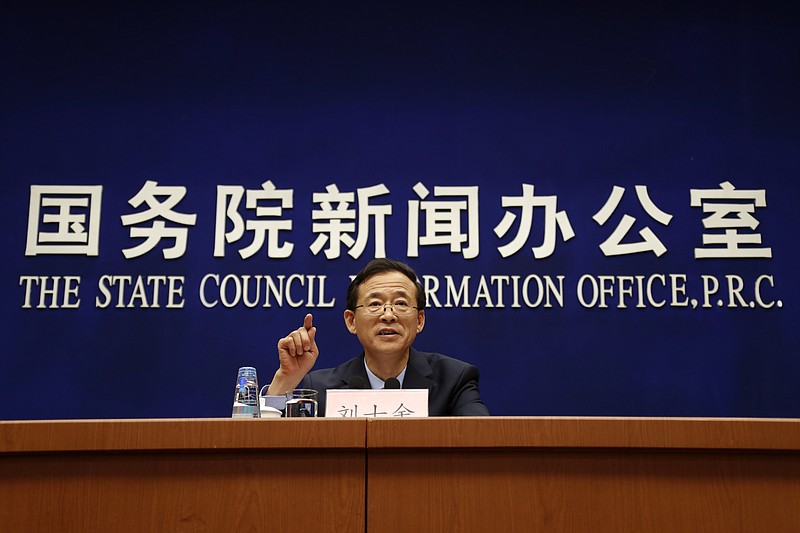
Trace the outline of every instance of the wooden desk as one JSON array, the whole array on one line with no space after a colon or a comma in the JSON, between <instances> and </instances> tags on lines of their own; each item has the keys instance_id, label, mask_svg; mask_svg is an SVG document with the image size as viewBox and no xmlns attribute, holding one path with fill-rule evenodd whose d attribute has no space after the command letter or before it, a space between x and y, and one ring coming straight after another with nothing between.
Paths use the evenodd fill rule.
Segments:
<instances>
[{"instance_id":1,"label":"wooden desk","mask_svg":"<svg viewBox=\"0 0 800 533\"><path fill-rule=\"evenodd\" d=\"M90 532L95 531L348 531L391 532L445 531L652 532L714 531L797 532L800 528L800 420L585 418L495 418L233 420L143 420L0 422L0 531Z\"/></svg>"},{"instance_id":2,"label":"wooden desk","mask_svg":"<svg viewBox=\"0 0 800 533\"><path fill-rule=\"evenodd\" d=\"M368 426L368 532L448 531L475 532L511 531L584 532L800 532L800 420L578 418L495 418L485 419L373 420Z\"/></svg>"},{"instance_id":3,"label":"wooden desk","mask_svg":"<svg viewBox=\"0 0 800 533\"><path fill-rule=\"evenodd\" d=\"M244 420L214 419L210 420L147 420L0 422L0 531L116 532L241 531L363 531L365 519L365 420Z\"/></svg>"}]
</instances>

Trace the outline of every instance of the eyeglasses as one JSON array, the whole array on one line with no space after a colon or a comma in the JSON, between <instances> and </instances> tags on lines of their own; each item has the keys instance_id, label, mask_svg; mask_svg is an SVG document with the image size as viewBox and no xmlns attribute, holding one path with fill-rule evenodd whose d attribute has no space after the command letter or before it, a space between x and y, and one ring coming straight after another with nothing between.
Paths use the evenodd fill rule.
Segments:
<instances>
[{"instance_id":1,"label":"eyeglasses","mask_svg":"<svg viewBox=\"0 0 800 533\"><path fill-rule=\"evenodd\" d=\"M379 316L385 313L387 305L396 316L407 316L413 314L419 307L411 306L405 302L400 301L393 303L380 303L376 302L368 304L357 305L355 308L365 308L364 314L368 316Z\"/></svg>"}]
</instances>

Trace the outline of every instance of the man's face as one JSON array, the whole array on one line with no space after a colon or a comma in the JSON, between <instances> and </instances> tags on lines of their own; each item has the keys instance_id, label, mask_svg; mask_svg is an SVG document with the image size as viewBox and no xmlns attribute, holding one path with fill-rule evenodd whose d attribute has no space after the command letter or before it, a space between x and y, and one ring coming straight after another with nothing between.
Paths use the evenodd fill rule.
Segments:
<instances>
[{"instance_id":1,"label":"man's face","mask_svg":"<svg viewBox=\"0 0 800 533\"><path fill-rule=\"evenodd\" d=\"M368 315L365 307L372 303L384 304L393 304L402 301L413 307L417 305L416 286L409 278L397 271L389 271L373 275L365 280L359 287L357 304L364 307L344 311L344 319L350 332L356 334L368 357L399 360L406 356L417 334L422 331L425 321L425 313L414 308L412 313L401 317L394 313L391 306L385 305L384 311L377 315Z\"/></svg>"}]
</instances>

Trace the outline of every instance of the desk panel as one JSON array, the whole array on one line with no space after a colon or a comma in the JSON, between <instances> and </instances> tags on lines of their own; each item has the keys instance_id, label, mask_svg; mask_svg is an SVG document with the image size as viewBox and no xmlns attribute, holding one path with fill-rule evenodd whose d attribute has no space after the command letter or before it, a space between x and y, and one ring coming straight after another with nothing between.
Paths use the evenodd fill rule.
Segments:
<instances>
[{"instance_id":1,"label":"desk panel","mask_svg":"<svg viewBox=\"0 0 800 533\"><path fill-rule=\"evenodd\" d=\"M701 419L650 419L498 418L490 419L374 420L368 426L368 532L440 531L655 532L694 531L746 531L797 532L800 519L800 423L796 421Z\"/></svg>"},{"instance_id":2,"label":"desk panel","mask_svg":"<svg viewBox=\"0 0 800 533\"><path fill-rule=\"evenodd\" d=\"M365 511L365 424L363 420L215 420L20 422L0 424L0 522L3 531L118 532L167 531L364 531Z\"/></svg>"}]
</instances>

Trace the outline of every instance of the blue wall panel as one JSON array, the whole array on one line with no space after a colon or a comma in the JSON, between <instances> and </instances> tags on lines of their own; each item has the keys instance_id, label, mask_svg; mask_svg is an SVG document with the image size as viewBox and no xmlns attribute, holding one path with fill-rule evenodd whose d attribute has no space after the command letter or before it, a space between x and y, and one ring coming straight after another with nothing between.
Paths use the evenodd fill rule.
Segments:
<instances>
[{"instance_id":1,"label":"blue wall panel","mask_svg":"<svg viewBox=\"0 0 800 533\"><path fill-rule=\"evenodd\" d=\"M275 343L312 311L321 349L318 367L333 366L356 354L360 347L341 322L347 281L375 254L383 234L386 255L410 263L431 289L426 327L415 346L471 361L481 369L481 392L494 415L800 416L797 283L798 67L797 14L790 8L759 4L596 6L396 6L272 5L254 2L220 5L6 8L2 18L3 105L0 120L0 171L4 182L2 324L5 346L0 357L0 419L229 416L236 368L253 364L265 384L277 366ZM228 244L219 244L218 186L258 192L267 181L291 196L291 206L264 198L256 203L274 210L258 214L243 202L236 211L243 220L292 226L278 231L278 244L294 246L286 257L270 257L267 244L245 259L238 254L254 240L252 230ZM313 199L332 185L352 195L349 238L365 237L357 223L367 220L366 247L353 258L349 241L326 257L331 241L314 254L314 214L324 207ZM294 279L282 302L224 305L209 274L231 279ZM196 216L190 223L160 216L126 226L124 217L147 210L130 204L149 181L183 190L172 212ZM158 222L186 233L185 250L172 260L162 254L176 239L163 239L149 252L127 259L123 253L144 241L130 232ZM86 196L87 189L56 188L99 186L100 212L75 204L66 211L86 227L58 227L60 201ZM46 243L48 235L88 235L95 220L97 251L66 253L69 242ZM698 258L696 250L723 249L702 239L729 230L741 244L727 257ZM145 291L102 292L106 276L152 277ZM356 194L385 186L368 204L392 207L379 232ZM449 220L462 239L446 238L448 228L432 227L434 200L457 213ZM628 215L635 219L612 254L600 249ZM728 181L742 196L729 200L708 196ZM600 225L596 220L617 186L625 191ZM168 308L168 287L152 276L176 279L176 308ZM541 299L535 283L549 279L562 290ZM526 195L533 187L531 219L512 203ZM651 245L632 253L644 228L652 231ZM705 209L735 203L719 220ZM40 288L51 288L59 275L57 303ZM520 231L522 245L502 255ZM66 275L76 280L64 304ZM693 207L691 190L707 196ZM419 242L416 253L409 250L409 234ZM494 231L509 216L507 232ZM151 288L159 283L158 308Z\"/></svg>"}]
</instances>

